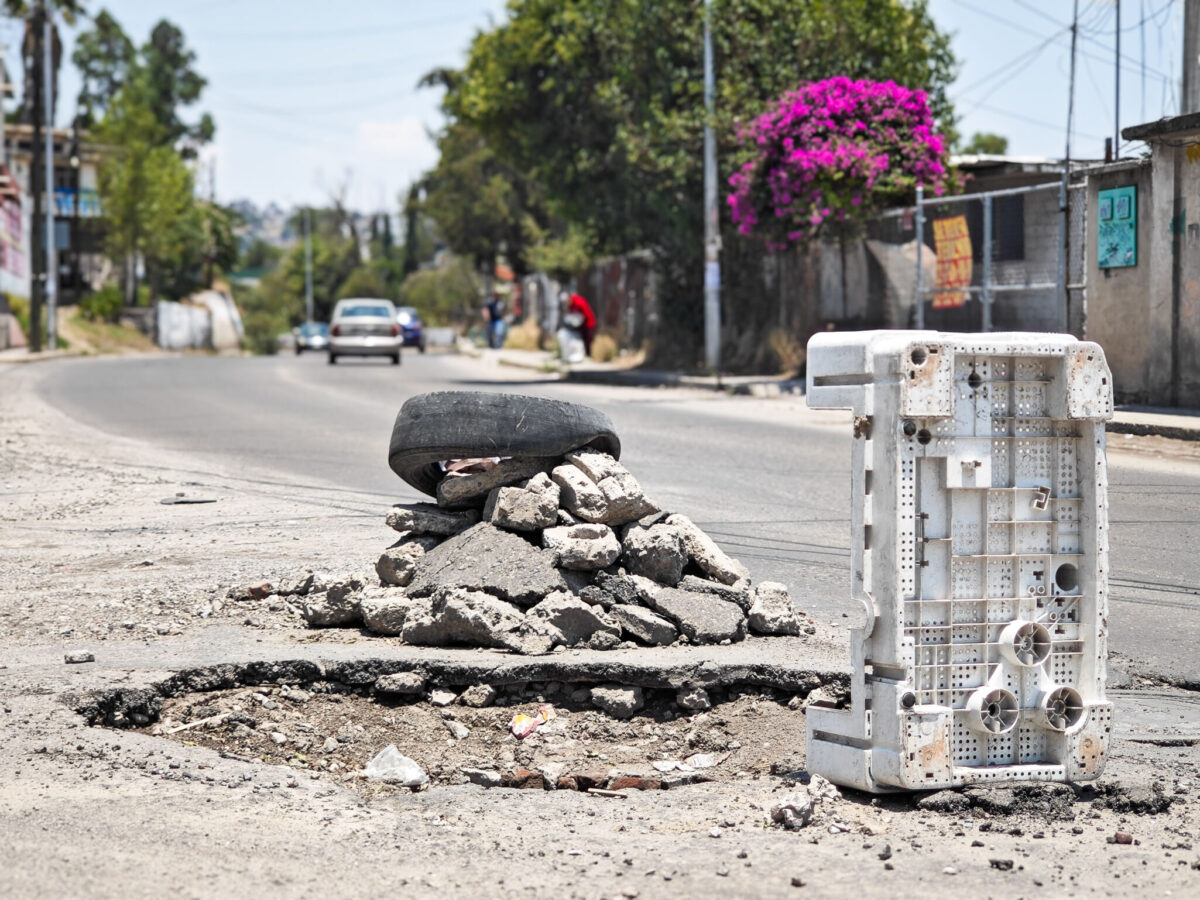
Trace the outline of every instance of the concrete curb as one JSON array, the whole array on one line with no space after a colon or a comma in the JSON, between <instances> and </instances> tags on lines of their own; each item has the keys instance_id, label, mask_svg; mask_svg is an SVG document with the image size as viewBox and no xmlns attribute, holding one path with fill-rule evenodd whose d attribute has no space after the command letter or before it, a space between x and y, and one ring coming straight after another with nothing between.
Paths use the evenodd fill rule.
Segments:
<instances>
[{"instance_id":1,"label":"concrete curb","mask_svg":"<svg viewBox=\"0 0 1200 900\"><path fill-rule=\"evenodd\" d=\"M687 387L760 397L804 393L805 380L756 376L732 376L726 377L686 375L681 373L658 370L623 370L567 369L564 374L564 380L577 383L620 386L661 387Z\"/></svg>"},{"instance_id":2,"label":"concrete curb","mask_svg":"<svg viewBox=\"0 0 1200 900\"><path fill-rule=\"evenodd\" d=\"M79 358L93 354L87 354L81 351L66 350L49 353L44 352L37 354L14 355L10 356L0 352L0 364L28 364L70 358Z\"/></svg>"},{"instance_id":3,"label":"concrete curb","mask_svg":"<svg viewBox=\"0 0 1200 900\"><path fill-rule=\"evenodd\" d=\"M1106 431L1110 433L1126 434L1138 436L1156 436L1176 440L1200 442L1200 417L1196 417L1196 426L1180 425L1180 426L1130 421L1113 420L1107 423Z\"/></svg>"}]
</instances>

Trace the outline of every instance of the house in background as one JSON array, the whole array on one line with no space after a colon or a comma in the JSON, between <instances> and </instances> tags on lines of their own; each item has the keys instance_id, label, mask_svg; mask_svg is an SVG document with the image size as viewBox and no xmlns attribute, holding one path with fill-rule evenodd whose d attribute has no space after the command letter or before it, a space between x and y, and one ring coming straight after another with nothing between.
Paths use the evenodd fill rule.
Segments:
<instances>
[{"instance_id":1,"label":"house in background","mask_svg":"<svg viewBox=\"0 0 1200 900\"><path fill-rule=\"evenodd\" d=\"M97 188L101 149L88 141L86 133L67 129L54 129L54 198L47 208L53 211L55 224L55 252L59 303L74 304L84 293L101 286L110 270L110 264L103 252L104 230ZM21 297L30 297L32 192L30 183L32 166L32 126L25 124L7 124L4 130L4 163L0 168L0 246L0 290Z\"/></svg>"}]
</instances>

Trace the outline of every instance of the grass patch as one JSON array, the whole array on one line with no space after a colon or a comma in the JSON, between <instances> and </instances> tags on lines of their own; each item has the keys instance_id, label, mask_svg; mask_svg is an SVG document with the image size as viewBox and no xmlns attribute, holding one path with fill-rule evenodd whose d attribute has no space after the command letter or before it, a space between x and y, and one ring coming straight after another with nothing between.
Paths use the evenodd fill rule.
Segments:
<instances>
[{"instance_id":1,"label":"grass patch","mask_svg":"<svg viewBox=\"0 0 1200 900\"><path fill-rule=\"evenodd\" d=\"M75 348L87 352L103 354L154 351L156 347L149 338L134 327L101 321L91 321L81 315L77 311L60 319L60 333Z\"/></svg>"}]
</instances>

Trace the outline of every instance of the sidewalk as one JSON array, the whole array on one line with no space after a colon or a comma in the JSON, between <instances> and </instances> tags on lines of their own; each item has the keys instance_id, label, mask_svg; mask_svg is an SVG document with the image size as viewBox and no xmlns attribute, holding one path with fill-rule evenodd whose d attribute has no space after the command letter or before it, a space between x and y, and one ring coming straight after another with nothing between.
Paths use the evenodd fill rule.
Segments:
<instances>
[{"instance_id":1,"label":"sidewalk","mask_svg":"<svg viewBox=\"0 0 1200 900\"><path fill-rule=\"evenodd\" d=\"M34 353L29 351L27 347L18 347L0 350L0 364L7 363L18 364L81 356L81 352L70 350L45 350Z\"/></svg>"},{"instance_id":2,"label":"sidewalk","mask_svg":"<svg viewBox=\"0 0 1200 900\"><path fill-rule=\"evenodd\" d=\"M760 397L805 394L805 379L793 379L780 376L701 376L657 369L629 368L613 363L599 363L589 360L569 367L545 351L493 350L477 348L460 341L459 352L480 358L494 360L495 364L558 374L562 380L577 383L640 387L690 387ZM1118 407L1106 430L1113 433L1162 437L1170 439L1200 442L1200 410L1179 409L1131 405Z\"/></svg>"}]
</instances>

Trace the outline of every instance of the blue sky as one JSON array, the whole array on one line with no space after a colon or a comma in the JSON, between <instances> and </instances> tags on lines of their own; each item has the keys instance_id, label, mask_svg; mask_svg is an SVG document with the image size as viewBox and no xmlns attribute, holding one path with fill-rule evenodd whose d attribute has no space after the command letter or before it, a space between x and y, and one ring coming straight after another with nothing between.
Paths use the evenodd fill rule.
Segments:
<instances>
[{"instance_id":1,"label":"blue sky","mask_svg":"<svg viewBox=\"0 0 1200 900\"><path fill-rule=\"evenodd\" d=\"M459 64L476 30L504 17L504 0L341 0L115 0L87 5L92 9L108 8L137 42L144 41L154 23L164 16L181 26L209 84L198 108L214 114L218 135L207 156L215 163L217 195L224 200L248 197L256 202L319 203L346 182L351 205L366 211L395 205L397 195L436 158L428 131L440 127L439 91L416 89L416 82L430 67ZM952 92L965 134L989 130L1009 137L1011 154L1062 157L1065 139L1071 0L931 0L931 11L940 28L951 34L961 68ZM1182 36L1182 0L1122 0L1121 124L1127 126L1176 112ZM1073 156L1101 156L1104 137L1113 134L1115 0L1080 0L1080 35ZM14 53L20 26L10 22L2 28L11 73L20 73ZM70 66L64 66L62 97L74 98L79 82ZM58 114L66 122L71 103Z\"/></svg>"}]
</instances>

